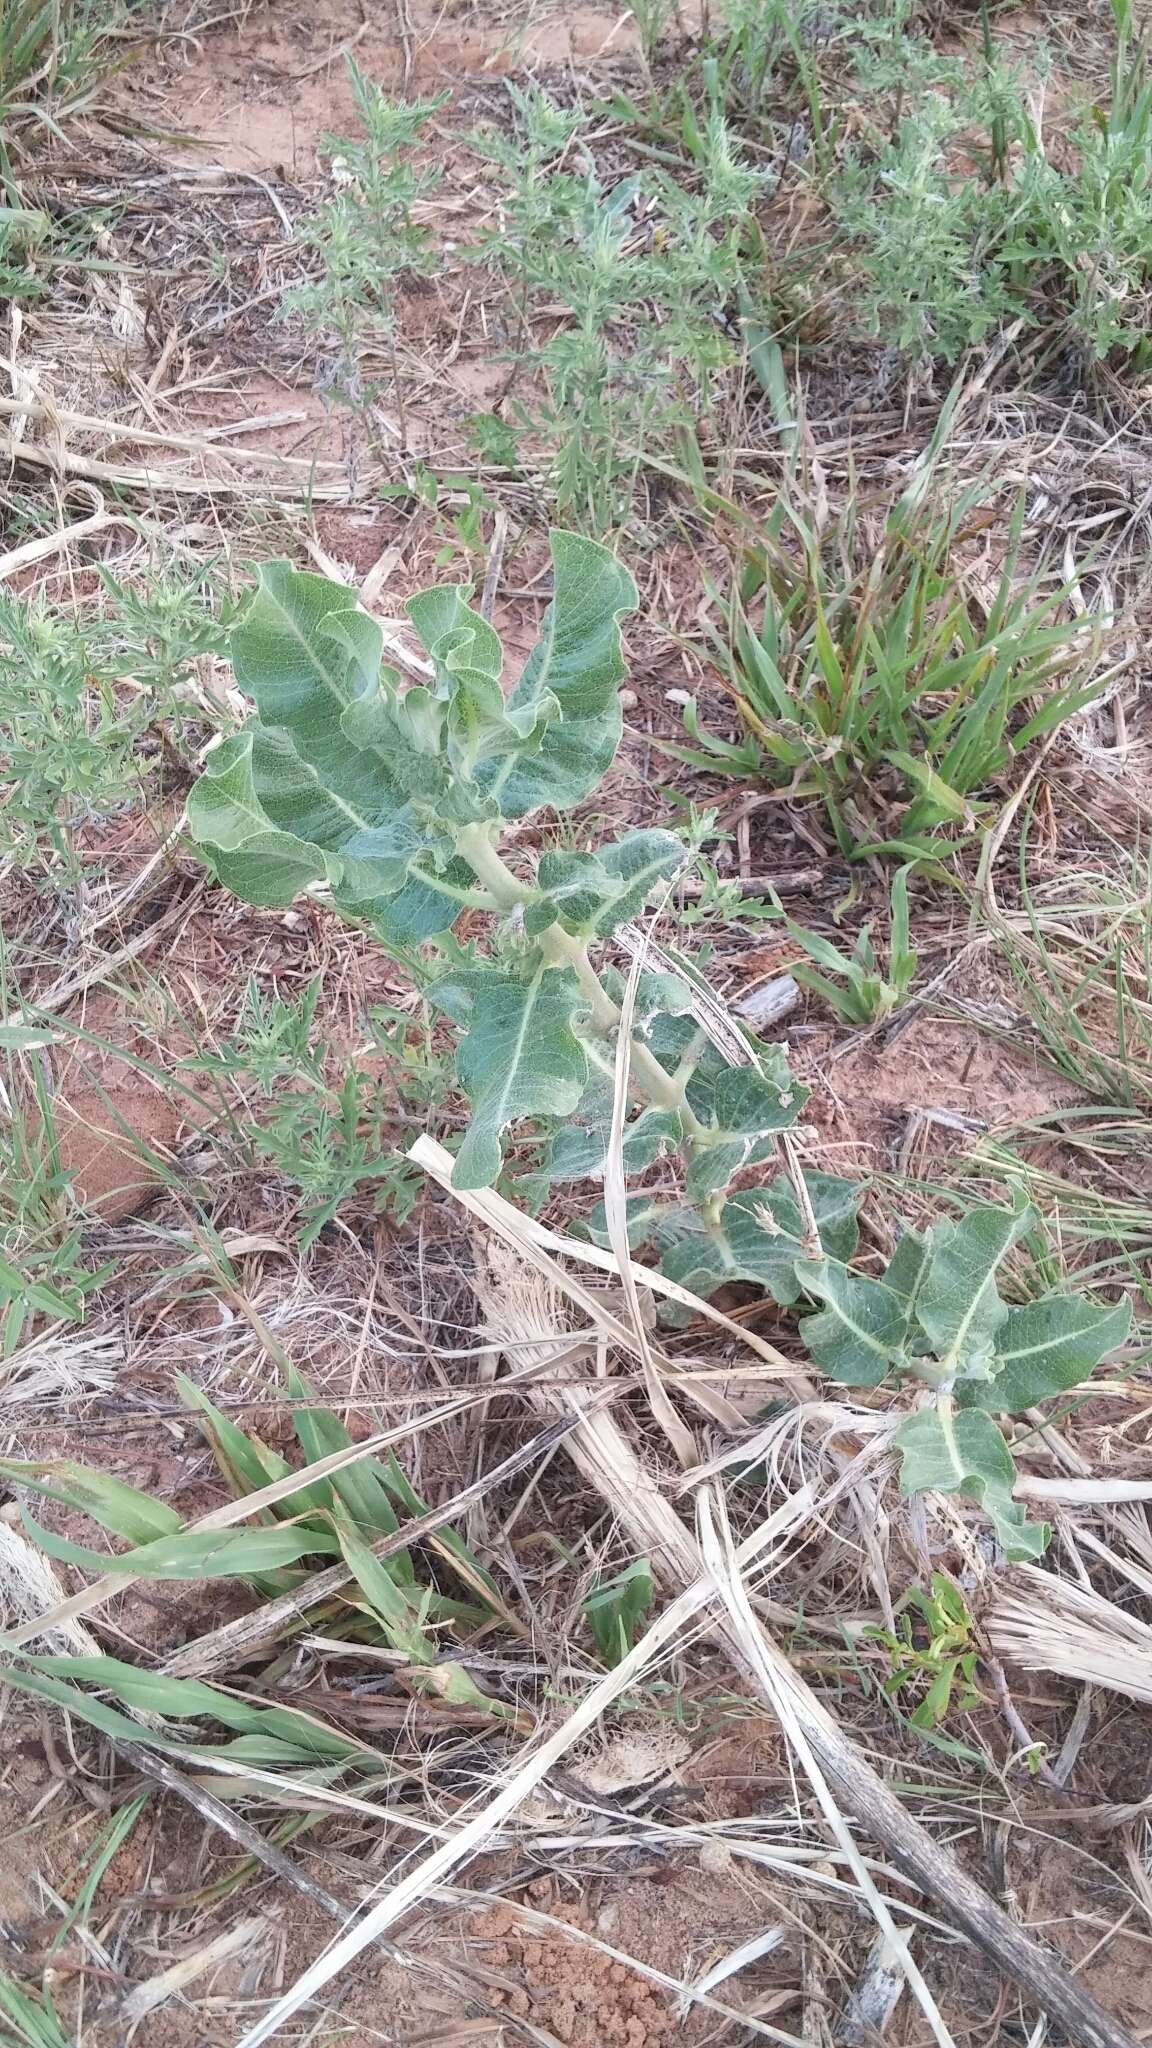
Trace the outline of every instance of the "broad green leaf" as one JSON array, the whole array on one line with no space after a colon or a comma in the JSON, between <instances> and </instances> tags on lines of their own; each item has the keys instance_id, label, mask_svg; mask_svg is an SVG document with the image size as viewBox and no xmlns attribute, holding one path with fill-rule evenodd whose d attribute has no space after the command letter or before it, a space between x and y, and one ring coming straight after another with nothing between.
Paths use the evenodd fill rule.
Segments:
<instances>
[{"instance_id":1,"label":"broad green leaf","mask_svg":"<svg viewBox=\"0 0 1152 2048\"><path fill-rule=\"evenodd\" d=\"M675 1209L664 1199L647 1191L628 1193L625 1210L628 1246L631 1251L650 1243L664 1243L663 1230L667 1227L669 1244L674 1245L680 1242L675 1225L675 1219L689 1218L697 1222L694 1212ZM580 1228L587 1234L590 1240L606 1249L612 1249L612 1238L608 1228L605 1204L599 1201L590 1214L581 1220ZM666 1263L661 1261L661 1271L666 1270Z\"/></svg>"},{"instance_id":2,"label":"broad green leaf","mask_svg":"<svg viewBox=\"0 0 1152 2048\"><path fill-rule=\"evenodd\" d=\"M660 1271L705 1298L728 1281L749 1281L763 1286L780 1304L794 1305L803 1290L796 1272L797 1262L808 1258L803 1222L789 1181L780 1175L770 1189L741 1192L724 1203L717 1225L710 1229L696 1210L680 1210L660 1222L656 1241L661 1251ZM845 1262L856 1248L856 1212L863 1192L858 1184L812 1172L804 1177L825 1252L832 1258Z\"/></svg>"},{"instance_id":3,"label":"broad green leaf","mask_svg":"<svg viewBox=\"0 0 1152 2048\"><path fill-rule=\"evenodd\" d=\"M58 1503L78 1509L115 1534L134 1544L146 1544L183 1529L182 1519L170 1506L101 1472L88 1469L71 1461L24 1461L0 1459L0 1477Z\"/></svg>"},{"instance_id":4,"label":"broad green leaf","mask_svg":"<svg viewBox=\"0 0 1152 2048\"><path fill-rule=\"evenodd\" d=\"M1037 1220L1035 1211L978 1206L953 1222L938 1223L930 1230L927 1268L920 1282L915 1315L942 1367L944 1378L988 1379L993 1372L995 1335L1009 1312L996 1287L996 1272L1006 1253Z\"/></svg>"},{"instance_id":5,"label":"broad green leaf","mask_svg":"<svg viewBox=\"0 0 1152 2048\"><path fill-rule=\"evenodd\" d=\"M559 708L550 694L509 711L499 682L504 657L499 637L491 625L468 607L463 590L443 587L412 597L406 607L437 672L437 695L444 701L446 713L443 725L444 744L452 770L471 780L479 764L537 746L549 719Z\"/></svg>"},{"instance_id":6,"label":"broad green leaf","mask_svg":"<svg viewBox=\"0 0 1152 2048\"><path fill-rule=\"evenodd\" d=\"M905 1227L898 1242L894 1253L882 1277L886 1287L900 1295L908 1306L910 1313L914 1311L928 1264L930 1245L930 1236Z\"/></svg>"},{"instance_id":7,"label":"broad green leaf","mask_svg":"<svg viewBox=\"0 0 1152 2048\"><path fill-rule=\"evenodd\" d=\"M1023 1506L1011 1499L1016 1473L1010 1449L990 1416L978 1410L943 1413L933 1405L905 1418L893 1438L902 1455L900 1486L905 1496L922 1491L955 1492L980 1503L991 1520L1006 1556L1012 1560L1029 1560L1041 1555L1051 1535L1047 1524L1028 1523Z\"/></svg>"},{"instance_id":8,"label":"broad green leaf","mask_svg":"<svg viewBox=\"0 0 1152 2048\"><path fill-rule=\"evenodd\" d=\"M194 1580L215 1577L247 1578L321 1552L335 1552L338 1548L335 1538L299 1525L234 1528L219 1530L185 1530L162 1537L119 1554L104 1554L73 1544L41 1527L25 1512L25 1523L49 1557L100 1572L149 1578Z\"/></svg>"},{"instance_id":9,"label":"broad green leaf","mask_svg":"<svg viewBox=\"0 0 1152 2048\"><path fill-rule=\"evenodd\" d=\"M378 751L360 751L343 741L343 754L368 764L358 781L356 800L322 782L319 769L300 757L289 733L254 724L213 751L188 799L189 827L220 880L242 899L273 907L290 903L301 890L322 879L353 912L361 902L398 891L405 884L410 863L421 854L446 859L451 846L443 831L429 824L383 772Z\"/></svg>"},{"instance_id":10,"label":"broad green leaf","mask_svg":"<svg viewBox=\"0 0 1152 2048\"><path fill-rule=\"evenodd\" d=\"M758 1163L772 1154L774 1133L795 1123L809 1092L791 1077L781 1048L767 1047L758 1066L731 1068L721 1061L696 1070L687 1089L688 1105L707 1129L707 1137L695 1141L689 1161L685 1190L694 1202L725 1188L738 1170Z\"/></svg>"},{"instance_id":11,"label":"broad green leaf","mask_svg":"<svg viewBox=\"0 0 1152 2048\"><path fill-rule=\"evenodd\" d=\"M546 1184L590 1178L603 1179L611 1122L612 1100L609 1090L597 1091L593 1102L586 1095L573 1121L554 1132L544 1164L535 1178ZM682 1135L681 1117L674 1111L650 1108L642 1111L625 1125L622 1142L623 1165L626 1176L644 1171L676 1147Z\"/></svg>"},{"instance_id":12,"label":"broad green leaf","mask_svg":"<svg viewBox=\"0 0 1152 2048\"><path fill-rule=\"evenodd\" d=\"M957 1397L979 1408L1005 1413L1018 1413L1087 1380L1098 1363L1128 1337L1132 1312L1127 1301L1103 1308L1079 1296L1053 1293L1031 1304L1010 1309L997 1334L993 1379L989 1382L960 1382Z\"/></svg>"},{"instance_id":13,"label":"broad green leaf","mask_svg":"<svg viewBox=\"0 0 1152 2048\"><path fill-rule=\"evenodd\" d=\"M496 968L452 973L432 983L427 992L431 1001L469 1029L457 1051L457 1073L474 1112L453 1172L453 1185L464 1190L492 1185L503 1162L502 1136L512 1122L530 1116L562 1117L573 1113L582 1098L587 1078L587 1056L572 1022L585 1003L573 969L538 965L524 980Z\"/></svg>"},{"instance_id":14,"label":"broad green leaf","mask_svg":"<svg viewBox=\"0 0 1152 2048\"><path fill-rule=\"evenodd\" d=\"M340 723L346 707L373 690L381 666L382 642L379 628L360 608L354 590L281 560L260 565L255 595L232 638L230 651L239 688L254 700L262 725L290 733L301 757L322 773L329 769L335 785L350 768Z\"/></svg>"},{"instance_id":15,"label":"broad green leaf","mask_svg":"<svg viewBox=\"0 0 1152 2048\"><path fill-rule=\"evenodd\" d=\"M567 809L596 786L614 757L623 727L617 692L624 673L618 619L637 607L637 591L632 577L609 550L590 540L556 530L551 537L554 597L542 625L541 636L507 702L507 717L519 721L552 698L558 708L549 718L538 747L482 767L476 779L507 818L517 818L545 804Z\"/></svg>"},{"instance_id":16,"label":"broad green leaf","mask_svg":"<svg viewBox=\"0 0 1152 2048\"><path fill-rule=\"evenodd\" d=\"M834 1378L847 1385L874 1386L903 1361L910 1312L906 1301L883 1282L856 1274L828 1258L818 1261L799 1261L794 1269L805 1291L826 1304L820 1312L805 1319L801 1327L802 1338L815 1361Z\"/></svg>"},{"instance_id":17,"label":"broad green leaf","mask_svg":"<svg viewBox=\"0 0 1152 2048\"><path fill-rule=\"evenodd\" d=\"M450 929L462 913L468 893L476 888L475 876L462 858L454 857L437 873L426 860L414 866L405 885L393 895L357 903L343 891L342 907L370 919L382 941L390 947L406 948L437 936Z\"/></svg>"},{"instance_id":18,"label":"broad green leaf","mask_svg":"<svg viewBox=\"0 0 1152 2048\"><path fill-rule=\"evenodd\" d=\"M530 933L540 933L557 920L572 934L603 937L640 912L654 884L674 874L686 859L683 843L668 831L640 829L595 854L557 850L542 855L536 876L541 899L529 906L525 924Z\"/></svg>"}]
</instances>

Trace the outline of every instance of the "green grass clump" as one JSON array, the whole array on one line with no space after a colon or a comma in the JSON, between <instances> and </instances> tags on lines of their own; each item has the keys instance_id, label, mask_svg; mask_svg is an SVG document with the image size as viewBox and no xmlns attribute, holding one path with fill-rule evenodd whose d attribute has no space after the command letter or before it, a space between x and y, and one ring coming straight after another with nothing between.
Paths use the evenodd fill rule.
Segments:
<instances>
[{"instance_id":1,"label":"green grass clump","mask_svg":"<svg viewBox=\"0 0 1152 2048\"><path fill-rule=\"evenodd\" d=\"M785 782L795 796L821 798L840 851L849 856L892 853L906 860L933 857L978 826L993 783L1024 748L1084 706L1096 692L1077 627L1058 616L1067 591L1036 575L1018 579L1019 519L991 604L977 602L965 579L959 548L973 496L944 512L917 486L895 507L877 546L858 527L855 506L821 532L795 500L783 495L762 546L751 551L735 592L715 596L720 622L709 630L708 650L748 729L750 740L738 748L703 732L694 703L685 720L693 745L673 750L698 765Z\"/></svg>"}]
</instances>

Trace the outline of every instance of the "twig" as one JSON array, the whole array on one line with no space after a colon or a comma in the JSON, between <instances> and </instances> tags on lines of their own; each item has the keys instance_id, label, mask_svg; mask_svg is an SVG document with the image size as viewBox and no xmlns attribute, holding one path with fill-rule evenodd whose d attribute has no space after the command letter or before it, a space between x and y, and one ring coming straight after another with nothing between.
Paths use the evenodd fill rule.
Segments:
<instances>
[{"instance_id":1,"label":"twig","mask_svg":"<svg viewBox=\"0 0 1152 2048\"><path fill-rule=\"evenodd\" d=\"M256 1827L198 1783L182 1774L169 1760L139 1743L117 1740L114 1745L118 1754L141 1774L154 1779L182 1799L212 1826L224 1833L242 1849L344 1927L353 1912L307 1874L276 1845L268 1841ZM394 1959L404 1961L402 1953L385 1944Z\"/></svg>"},{"instance_id":2,"label":"twig","mask_svg":"<svg viewBox=\"0 0 1152 2048\"><path fill-rule=\"evenodd\" d=\"M502 567L508 532L508 517L504 508L498 507L493 518L493 530L486 567L480 606L480 615L491 624Z\"/></svg>"}]
</instances>

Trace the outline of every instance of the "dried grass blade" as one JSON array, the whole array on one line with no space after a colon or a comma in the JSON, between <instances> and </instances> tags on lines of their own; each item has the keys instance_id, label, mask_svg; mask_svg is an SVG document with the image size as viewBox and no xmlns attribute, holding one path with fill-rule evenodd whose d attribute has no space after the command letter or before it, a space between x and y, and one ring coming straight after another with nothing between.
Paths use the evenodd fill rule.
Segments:
<instances>
[{"instance_id":1,"label":"dried grass blade","mask_svg":"<svg viewBox=\"0 0 1152 2048\"><path fill-rule=\"evenodd\" d=\"M632 1351L635 1341L630 1330L550 1256L542 1260L540 1254L558 1254L621 1278L620 1265L615 1253L550 1230L518 1210L493 1190L463 1191L451 1187L452 1155L428 1134L421 1134L406 1155L475 1216L490 1227L534 1266L549 1273L556 1284L608 1330L609 1323L615 1326L613 1339ZM774 1368L790 1383L798 1376L795 1365L773 1346L664 1275L629 1260L634 1281L675 1301L722 1328Z\"/></svg>"},{"instance_id":2,"label":"dried grass blade","mask_svg":"<svg viewBox=\"0 0 1152 2048\"><path fill-rule=\"evenodd\" d=\"M710 1576L690 1586L663 1612L624 1658L591 1691L567 1719L525 1759L497 1793L452 1837L389 1889L371 1910L332 1945L239 2043L237 2048L257 2048L325 1987L370 1944L378 1940L400 1918L425 1899L456 1869L479 1851L622 1692L632 1687L646 1668L715 1594ZM745 1568L795 1519L795 1503L789 1499L754 1532L737 1554ZM800 2048L792 2035L776 2035L791 2048Z\"/></svg>"},{"instance_id":3,"label":"dried grass blade","mask_svg":"<svg viewBox=\"0 0 1152 2048\"><path fill-rule=\"evenodd\" d=\"M635 1350L640 1360L650 1405L682 1468L687 1471L698 1462L698 1450L692 1434L676 1413L655 1364L641 1309L634 1265L629 1256L626 1177L623 1158L624 1130L628 1104L633 1021L639 980L647 953L643 944L635 952L621 1004L616 1051L612 1113L604 1172L604 1198L607 1227L635 1337Z\"/></svg>"}]
</instances>

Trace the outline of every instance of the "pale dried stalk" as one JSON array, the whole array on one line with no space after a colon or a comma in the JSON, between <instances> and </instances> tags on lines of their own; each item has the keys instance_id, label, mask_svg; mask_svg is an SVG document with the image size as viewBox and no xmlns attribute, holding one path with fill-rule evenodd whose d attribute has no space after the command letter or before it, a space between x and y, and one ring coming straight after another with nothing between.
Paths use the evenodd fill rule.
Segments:
<instances>
[{"instance_id":1,"label":"pale dried stalk","mask_svg":"<svg viewBox=\"0 0 1152 2048\"><path fill-rule=\"evenodd\" d=\"M750 1654L748 1630L729 1619L716 1630L736 1663L764 1689L783 1726L797 1732L840 1804L970 1939L988 1954L1045 2011L1056 2017L1079 2048L1136 2048L1132 2037L963 1870L953 1855L908 1815L897 1797L871 1767L754 1615L754 1654ZM638 1460L611 1416L601 1415L593 1440L584 1426L569 1439L570 1453L609 1501L621 1523L664 1582L698 1584L703 1565L700 1549L650 1478L644 1482ZM938 2040L943 2039L930 1997L900 1943L889 1917L885 1929ZM498 1294L490 1292L507 1329L509 1291L506 1271ZM539 1389L537 1399L568 1404L579 1400L577 1394ZM543 1325L539 1300L532 1301L530 1328L538 1331ZM727 1577L746 1568L742 1549L731 1562Z\"/></svg>"},{"instance_id":2,"label":"pale dried stalk","mask_svg":"<svg viewBox=\"0 0 1152 2048\"><path fill-rule=\"evenodd\" d=\"M258 2048L304 2005L322 1992L335 1976L414 1907L429 1897L449 1874L481 1851L569 1750L638 1679L714 1595L713 1581L705 1574L677 1596L618 1665L603 1677L556 1731L527 1756L494 1796L462 1828L395 1883L366 1915L335 1942L239 2043L237 2048ZM742 1546L737 1556L742 1570L753 1566L773 1542L782 1537L806 1511L811 1502L804 1494L785 1501ZM803 2048L795 2036L773 2029L769 2036L789 2048Z\"/></svg>"},{"instance_id":3,"label":"pale dried stalk","mask_svg":"<svg viewBox=\"0 0 1152 2048\"><path fill-rule=\"evenodd\" d=\"M1040 1569L1020 1565L996 1594L984 1622L995 1654L1028 1670L1049 1672L1084 1683L1101 1686L1152 1705L1152 1626L1086 1587L1069 1584Z\"/></svg>"}]
</instances>

